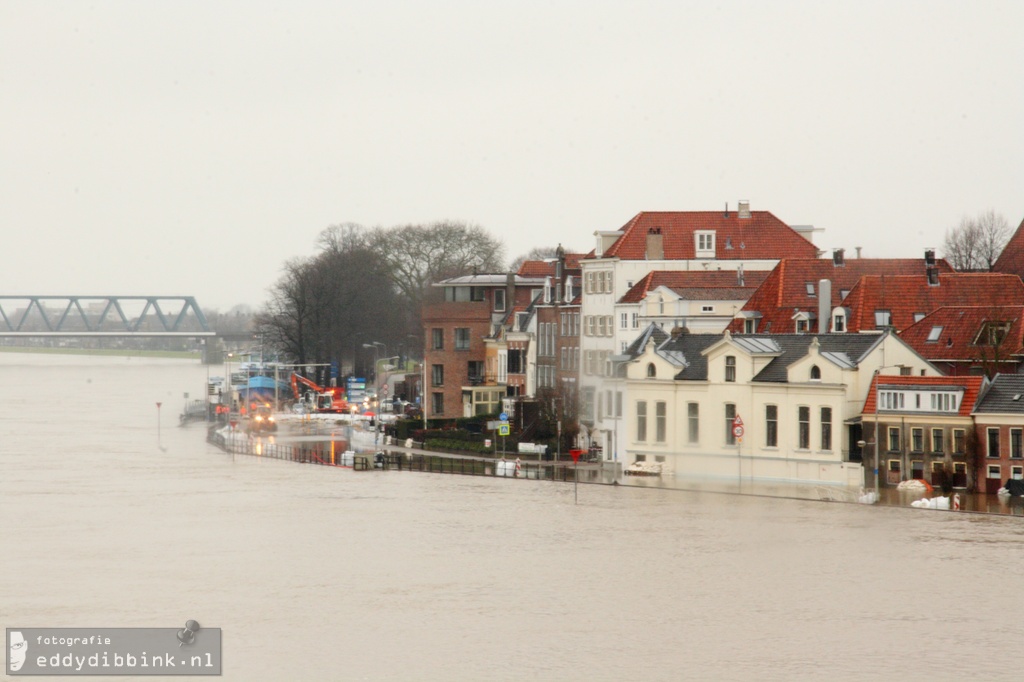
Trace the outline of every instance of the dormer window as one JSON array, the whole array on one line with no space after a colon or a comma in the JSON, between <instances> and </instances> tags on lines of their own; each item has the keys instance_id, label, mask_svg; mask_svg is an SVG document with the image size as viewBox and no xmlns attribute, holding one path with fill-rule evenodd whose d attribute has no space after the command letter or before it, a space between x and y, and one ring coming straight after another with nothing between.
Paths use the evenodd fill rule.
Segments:
<instances>
[{"instance_id":1,"label":"dormer window","mask_svg":"<svg viewBox=\"0 0 1024 682\"><path fill-rule=\"evenodd\" d=\"M695 234L695 249L697 258L715 258L715 231L697 231Z\"/></svg>"},{"instance_id":2,"label":"dormer window","mask_svg":"<svg viewBox=\"0 0 1024 682\"><path fill-rule=\"evenodd\" d=\"M876 310L874 314L875 316L875 324L876 328L881 328L891 326L891 310Z\"/></svg>"},{"instance_id":3,"label":"dormer window","mask_svg":"<svg viewBox=\"0 0 1024 682\"><path fill-rule=\"evenodd\" d=\"M980 330L974 341L973 345L983 345L995 347L1000 345L1009 331L1010 325L1008 322L986 321L982 325Z\"/></svg>"},{"instance_id":4,"label":"dormer window","mask_svg":"<svg viewBox=\"0 0 1024 682\"><path fill-rule=\"evenodd\" d=\"M647 364L647 378L656 378L656 366L652 363Z\"/></svg>"},{"instance_id":5,"label":"dormer window","mask_svg":"<svg viewBox=\"0 0 1024 682\"><path fill-rule=\"evenodd\" d=\"M821 373L820 369L817 365L813 365L810 370L810 381L821 381Z\"/></svg>"}]
</instances>

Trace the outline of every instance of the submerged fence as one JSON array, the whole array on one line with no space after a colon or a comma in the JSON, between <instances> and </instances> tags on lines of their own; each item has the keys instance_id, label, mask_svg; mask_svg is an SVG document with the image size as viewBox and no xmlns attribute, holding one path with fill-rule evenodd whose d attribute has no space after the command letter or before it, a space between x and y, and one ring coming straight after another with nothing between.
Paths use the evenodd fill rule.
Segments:
<instances>
[{"instance_id":1,"label":"submerged fence","mask_svg":"<svg viewBox=\"0 0 1024 682\"><path fill-rule=\"evenodd\" d=\"M376 453L347 454L344 446L329 442L268 443L260 439L251 439L239 433L227 437L218 427L211 427L207 433L207 441L228 452L306 463L364 470L372 469L477 476L488 476L573 482L578 474L580 481L596 480L601 474L592 467L579 468L571 463L522 462L503 458L496 459L452 456L443 454L424 454L384 449Z\"/></svg>"}]
</instances>

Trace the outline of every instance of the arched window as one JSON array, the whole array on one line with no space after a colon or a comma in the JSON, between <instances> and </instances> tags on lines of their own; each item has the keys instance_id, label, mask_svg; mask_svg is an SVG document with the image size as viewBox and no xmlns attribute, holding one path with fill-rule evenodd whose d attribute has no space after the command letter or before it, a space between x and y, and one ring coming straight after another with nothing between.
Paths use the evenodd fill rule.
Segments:
<instances>
[{"instance_id":1,"label":"arched window","mask_svg":"<svg viewBox=\"0 0 1024 682\"><path fill-rule=\"evenodd\" d=\"M813 365L810 370L810 379L813 381L821 381L821 371L817 365Z\"/></svg>"},{"instance_id":2,"label":"arched window","mask_svg":"<svg viewBox=\"0 0 1024 682\"><path fill-rule=\"evenodd\" d=\"M656 378L656 368L653 363L649 363L647 367L647 378Z\"/></svg>"}]
</instances>

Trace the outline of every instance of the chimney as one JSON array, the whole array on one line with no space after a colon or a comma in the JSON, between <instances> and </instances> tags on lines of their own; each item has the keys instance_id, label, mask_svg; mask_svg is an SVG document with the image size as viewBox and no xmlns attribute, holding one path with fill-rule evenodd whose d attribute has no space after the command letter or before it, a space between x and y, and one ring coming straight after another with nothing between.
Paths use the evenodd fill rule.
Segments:
<instances>
[{"instance_id":1,"label":"chimney","mask_svg":"<svg viewBox=\"0 0 1024 682\"><path fill-rule=\"evenodd\" d=\"M725 202L724 215L724 217L728 218L729 216L728 202Z\"/></svg>"},{"instance_id":2,"label":"chimney","mask_svg":"<svg viewBox=\"0 0 1024 682\"><path fill-rule=\"evenodd\" d=\"M932 267L936 266L935 253L934 249L927 249L925 252L925 261L926 267Z\"/></svg>"},{"instance_id":3,"label":"chimney","mask_svg":"<svg viewBox=\"0 0 1024 682\"><path fill-rule=\"evenodd\" d=\"M664 260L663 236L660 227L653 227L649 229L647 236L647 245L646 256L647 260Z\"/></svg>"},{"instance_id":4,"label":"chimney","mask_svg":"<svg viewBox=\"0 0 1024 682\"><path fill-rule=\"evenodd\" d=\"M840 267L844 265L844 255L845 249L840 248L833 251L833 262L834 266Z\"/></svg>"},{"instance_id":5,"label":"chimney","mask_svg":"<svg viewBox=\"0 0 1024 682\"><path fill-rule=\"evenodd\" d=\"M750 209L749 200L740 200L738 203L738 217L741 219L750 219L751 215Z\"/></svg>"},{"instance_id":6,"label":"chimney","mask_svg":"<svg viewBox=\"0 0 1024 682\"><path fill-rule=\"evenodd\" d=\"M855 247L856 253L856 258L859 259L861 258L861 253L862 247L858 246L859 247Z\"/></svg>"},{"instance_id":7,"label":"chimney","mask_svg":"<svg viewBox=\"0 0 1024 682\"><path fill-rule=\"evenodd\" d=\"M930 286L939 286L938 268L933 265L926 268L927 281Z\"/></svg>"},{"instance_id":8,"label":"chimney","mask_svg":"<svg viewBox=\"0 0 1024 682\"><path fill-rule=\"evenodd\" d=\"M516 275L510 271L506 276L506 310L511 310L513 307L515 299L515 289Z\"/></svg>"},{"instance_id":9,"label":"chimney","mask_svg":"<svg viewBox=\"0 0 1024 682\"><path fill-rule=\"evenodd\" d=\"M742 263L738 266L737 271L737 284L740 288L745 286L744 281L744 276L743 267Z\"/></svg>"},{"instance_id":10,"label":"chimney","mask_svg":"<svg viewBox=\"0 0 1024 682\"><path fill-rule=\"evenodd\" d=\"M831 281L827 279L821 279L818 284L818 333L825 334L829 332L829 325L831 314Z\"/></svg>"}]
</instances>

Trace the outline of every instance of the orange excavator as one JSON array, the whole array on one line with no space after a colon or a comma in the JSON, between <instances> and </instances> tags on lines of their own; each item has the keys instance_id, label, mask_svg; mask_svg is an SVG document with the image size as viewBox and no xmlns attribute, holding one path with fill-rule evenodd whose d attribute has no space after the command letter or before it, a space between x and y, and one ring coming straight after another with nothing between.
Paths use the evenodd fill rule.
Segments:
<instances>
[{"instance_id":1,"label":"orange excavator","mask_svg":"<svg viewBox=\"0 0 1024 682\"><path fill-rule=\"evenodd\" d=\"M348 407L343 389L339 387L322 387L310 380L296 373L292 373L290 383L296 400L306 406L310 412L321 413L348 413ZM300 384L307 389L304 391L300 389Z\"/></svg>"}]
</instances>

